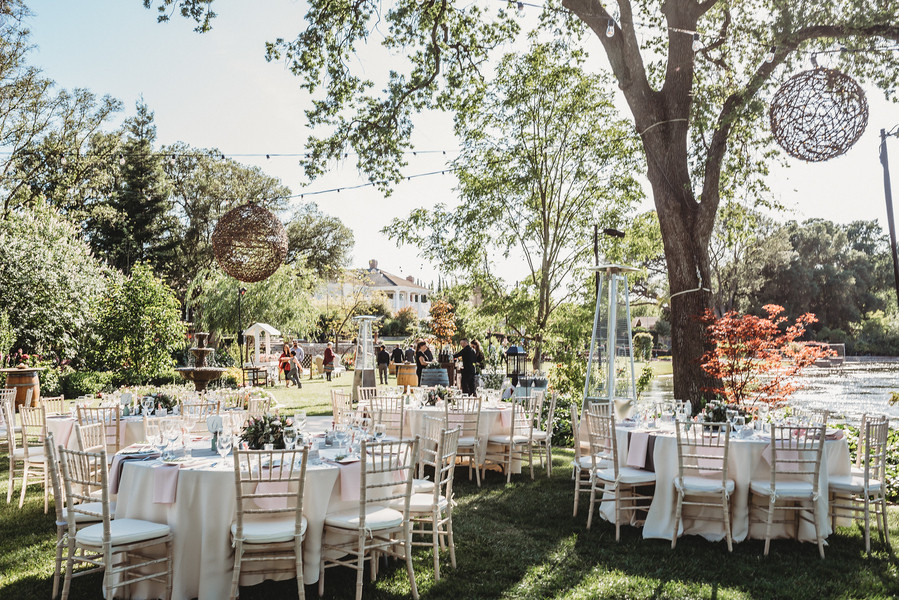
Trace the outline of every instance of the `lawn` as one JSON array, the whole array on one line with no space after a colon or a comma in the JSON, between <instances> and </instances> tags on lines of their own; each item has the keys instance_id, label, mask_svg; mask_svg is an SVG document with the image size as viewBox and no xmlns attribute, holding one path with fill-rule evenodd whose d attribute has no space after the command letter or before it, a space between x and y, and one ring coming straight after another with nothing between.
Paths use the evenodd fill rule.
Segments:
<instances>
[{"instance_id":1,"label":"lawn","mask_svg":"<svg viewBox=\"0 0 899 600\"><path fill-rule=\"evenodd\" d=\"M652 598L791 599L848 598L899 598L899 563L892 551L887 551L879 539L872 541L872 556L866 556L859 528L845 528L829 538L826 559L820 560L815 545L780 540L773 542L770 557L762 557L763 541L738 543L729 555L724 543L712 543L696 537L683 537L674 552L664 540L643 540L636 529L624 527L620 544L614 541L614 527L599 520L590 532L585 529L586 510L583 504L577 518L571 515L573 489L567 464L572 454L560 450L555 458L553 478L516 476L508 487L499 473L489 473L484 486L478 489L460 469L456 493L455 525L458 567L451 569L444 553L441 582L433 582L431 557L426 549L415 550L415 570L422 599ZM34 485L23 510L0 502L0 599L44 600L50 596L55 536L52 513L44 516L38 487ZM391 563L374 583L366 583L366 598L390 600L410 597L404 566ZM270 582L242 590L241 599L295 598L295 583ZM355 577L349 571L329 570L324 598L352 598ZM99 598L101 577L91 576L74 581L72 599ZM890 510L891 538L899 537L899 509ZM0 470L7 467L6 455L0 455ZM307 596L314 598L317 591L309 586ZM6 491L4 478L0 494Z\"/></svg>"}]
</instances>

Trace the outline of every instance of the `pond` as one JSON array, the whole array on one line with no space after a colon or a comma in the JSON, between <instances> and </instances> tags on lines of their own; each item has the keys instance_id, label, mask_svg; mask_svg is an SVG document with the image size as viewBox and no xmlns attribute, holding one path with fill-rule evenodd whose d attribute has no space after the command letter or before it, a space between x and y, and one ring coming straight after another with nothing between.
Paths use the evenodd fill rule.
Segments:
<instances>
[{"instance_id":1,"label":"pond","mask_svg":"<svg viewBox=\"0 0 899 600\"><path fill-rule=\"evenodd\" d=\"M889 415L891 419L899 420L899 405L891 406L887 403L891 392L899 390L899 359L887 358L848 357L842 366L826 368L811 367L797 379L802 388L791 397L790 405L814 408L824 408L857 417L863 413L879 413ZM640 400L657 401L673 399L673 378L669 375L654 378L649 389Z\"/></svg>"}]
</instances>

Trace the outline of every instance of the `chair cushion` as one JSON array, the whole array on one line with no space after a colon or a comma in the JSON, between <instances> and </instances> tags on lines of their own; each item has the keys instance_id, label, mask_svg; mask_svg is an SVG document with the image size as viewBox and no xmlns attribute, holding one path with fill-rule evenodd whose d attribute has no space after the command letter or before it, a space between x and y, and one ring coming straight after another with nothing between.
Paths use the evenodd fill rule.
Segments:
<instances>
[{"instance_id":1,"label":"chair cushion","mask_svg":"<svg viewBox=\"0 0 899 600\"><path fill-rule=\"evenodd\" d=\"M403 513L389 507L377 505L366 506L366 518L365 523L366 529L371 531L394 528L403 524ZM346 529L359 529L359 509L355 508L327 515L324 525Z\"/></svg>"},{"instance_id":2,"label":"chair cushion","mask_svg":"<svg viewBox=\"0 0 899 600\"><path fill-rule=\"evenodd\" d=\"M29 454L28 458L30 462L41 463L45 462L44 457L44 451L43 447L29 447ZM13 455L15 459L24 460L25 456L25 449L18 446L15 450Z\"/></svg>"},{"instance_id":3,"label":"chair cushion","mask_svg":"<svg viewBox=\"0 0 899 600\"><path fill-rule=\"evenodd\" d=\"M506 435L498 435L496 436L491 436L487 439L490 443L502 445L509 445L510 441L510 436ZM528 436L515 434L512 439L514 444L518 445L530 443Z\"/></svg>"},{"instance_id":4,"label":"chair cushion","mask_svg":"<svg viewBox=\"0 0 899 600\"><path fill-rule=\"evenodd\" d=\"M657 480L654 472L645 471L629 467L619 467L619 479L620 483L629 484L653 483ZM597 468L594 472L594 476L603 481L611 482L615 481L614 468Z\"/></svg>"},{"instance_id":5,"label":"chair cushion","mask_svg":"<svg viewBox=\"0 0 899 600\"><path fill-rule=\"evenodd\" d=\"M864 476L859 477L853 474L852 476L833 476L829 478L829 487L833 490L853 492L860 493L864 493ZM868 490L872 492L880 492L882 483L878 480L872 479L868 481Z\"/></svg>"},{"instance_id":6,"label":"chair cushion","mask_svg":"<svg viewBox=\"0 0 899 600\"><path fill-rule=\"evenodd\" d=\"M293 541L295 528L295 518L291 516L286 518L271 518L245 519L243 525L243 538L245 542L253 544L288 542ZM301 524L301 536L305 535L308 521L303 516ZM231 534L236 537L237 527L236 522L231 524Z\"/></svg>"},{"instance_id":7,"label":"chair cushion","mask_svg":"<svg viewBox=\"0 0 899 600\"><path fill-rule=\"evenodd\" d=\"M85 510L102 514L102 502L87 502L79 505L80 508ZM75 512L75 522L77 523L102 521L102 517L94 517L79 512ZM109 509L111 517L114 516L116 506L114 502L110 502ZM68 509L64 506L62 510L63 519L68 523Z\"/></svg>"},{"instance_id":8,"label":"chair cushion","mask_svg":"<svg viewBox=\"0 0 899 600\"><path fill-rule=\"evenodd\" d=\"M808 482L796 480L780 480L776 482L775 493L777 497L784 498L802 498L811 499L814 491L813 485ZM772 492L770 480L754 480L750 482L750 492L756 494L766 496L770 496Z\"/></svg>"},{"instance_id":9,"label":"chair cushion","mask_svg":"<svg viewBox=\"0 0 899 600\"><path fill-rule=\"evenodd\" d=\"M110 529L111 541L114 546L128 544L143 541L147 541L166 536L171 532L168 525L133 519L115 519L110 522ZM87 527L77 532L76 539L78 543L93 546L101 546L103 539L103 523L99 523Z\"/></svg>"},{"instance_id":10,"label":"chair cushion","mask_svg":"<svg viewBox=\"0 0 899 600\"><path fill-rule=\"evenodd\" d=\"M478 444L478 438L471 436L467 436L465 437L460 437L458 441L458 447L472 447Z\"/></svg>"},{"instance_id":11,"label":"chair cushion","mask_svg":"<svg viewBox=\"0 0 899 600\"><path fill-rule=\"evenodd\" d=\"M588 470L592 468L592 461L590 456L580 456L577 462L573 460L571 464L579 468ZM597 456L597 469L607 469L611 467L611 463L610 458L598 455Z\"/></svg>"},{"instance_id":12,"label":"chair cushion","mask_svg":"<svg viewBox=\"0 0 899 600\"><path fill-rule=\"evenodd\" d=\"M420 493L428 493L433 491L435 482L427 479L413 479L413 493L417 494Z\"/></svg>"},{"instance_id":13,"label":"chair cushion","mask_svg":"<svg viewBox=\"0 0 899 600\"><path fill-rule=\"evenodd\" d=\"M678 477L675 478L675 488L689 494L720 494L723 486L728 495L732 494L735 488L735 480L727 479L722 487L721 478L708 478L696 476L684 476L682 479Z\"/></svg>"},{"instance_id":14,"label":"chair cushion","mask_svg":"<svg viewBox=\"0 0 899 600\"><path fill-rule=\"evenodd\" d=\"M414 493L410 498L410 512L415 513L429 513L433 512L433 502L434 498L433 491L430 493ZM404 500L403 499L397 499L390 502L390 507L402 512ZM448 505L445 497L441 495L438 500L438 509L442 510Z\"/></svg>"},{"instance_id":15,"label":"chair cushion","mask_svg":"<svg viewBox=\"0 0 899 600\"><path fill-rule=\"evenodd\" d=\"M537 440L541 441L546 440L547 436L547 432L546 431L538 430L535 429L532 433L532 439L536 441Z\"/></svg>"}]
</instances>

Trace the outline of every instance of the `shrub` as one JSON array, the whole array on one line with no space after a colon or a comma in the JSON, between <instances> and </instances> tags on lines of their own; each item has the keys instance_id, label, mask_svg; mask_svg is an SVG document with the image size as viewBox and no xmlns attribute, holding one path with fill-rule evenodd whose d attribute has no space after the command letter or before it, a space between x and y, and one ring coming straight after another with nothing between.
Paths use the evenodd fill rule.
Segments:
<instances>
[{"instance_id":1,"label":"shrub","mask_svg":"<svg viewBox=\"0 0 899 600\"><path fill-rule=\"evenodd\" d=\"M647 332L642 332L634 335L633 341L634 351L634 360L641 361L647 361L651 360L653 341L652 335Z\"/></svg>"},{"instance_id":2,"label":"shrub","mask_svg":"<svg viewBox=\"0 0 899 600\"><path fill-rule=\"evenodd\" d=\"M107 371L74 371L64 375L60 379L61 389L66 398L74 398L85 395L93 395L105 391L113 391L114 387L113 383L114 373Z\"/></svg>"}]
</instances>

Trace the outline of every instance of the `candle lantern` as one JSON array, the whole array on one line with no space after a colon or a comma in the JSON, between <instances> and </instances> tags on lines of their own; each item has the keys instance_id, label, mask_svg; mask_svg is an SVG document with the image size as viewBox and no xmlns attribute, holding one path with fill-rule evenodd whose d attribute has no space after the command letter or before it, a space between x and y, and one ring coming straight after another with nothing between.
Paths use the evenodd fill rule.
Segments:
<instances>
[{"instance_id":1,"label":"candle lantern","mask_svg":"<svg viewBox=\"0 0 899 600\"><path fill-rule=\"evenodd\" d=\"M598 266L591 269L599 273L599 282L592 335L588 357L584 394L584 407L590 403L613 404L618 420L632 416L635 409L636 399L631 322L626 273L641 271L629 266L611 264Z\"/></svg>"},{"instance_id":2,"label":"candle lantern","mask_svg":"<svg viewBox=\"0 0 899 600\"><path fill-rule=\"evenodd\" d=\"M527 368L527 351L521 346L512 344L506 352L506 374L511 380L513 385L517 386L519 378L525 375Z\"/></svg>"}]
</instances>

